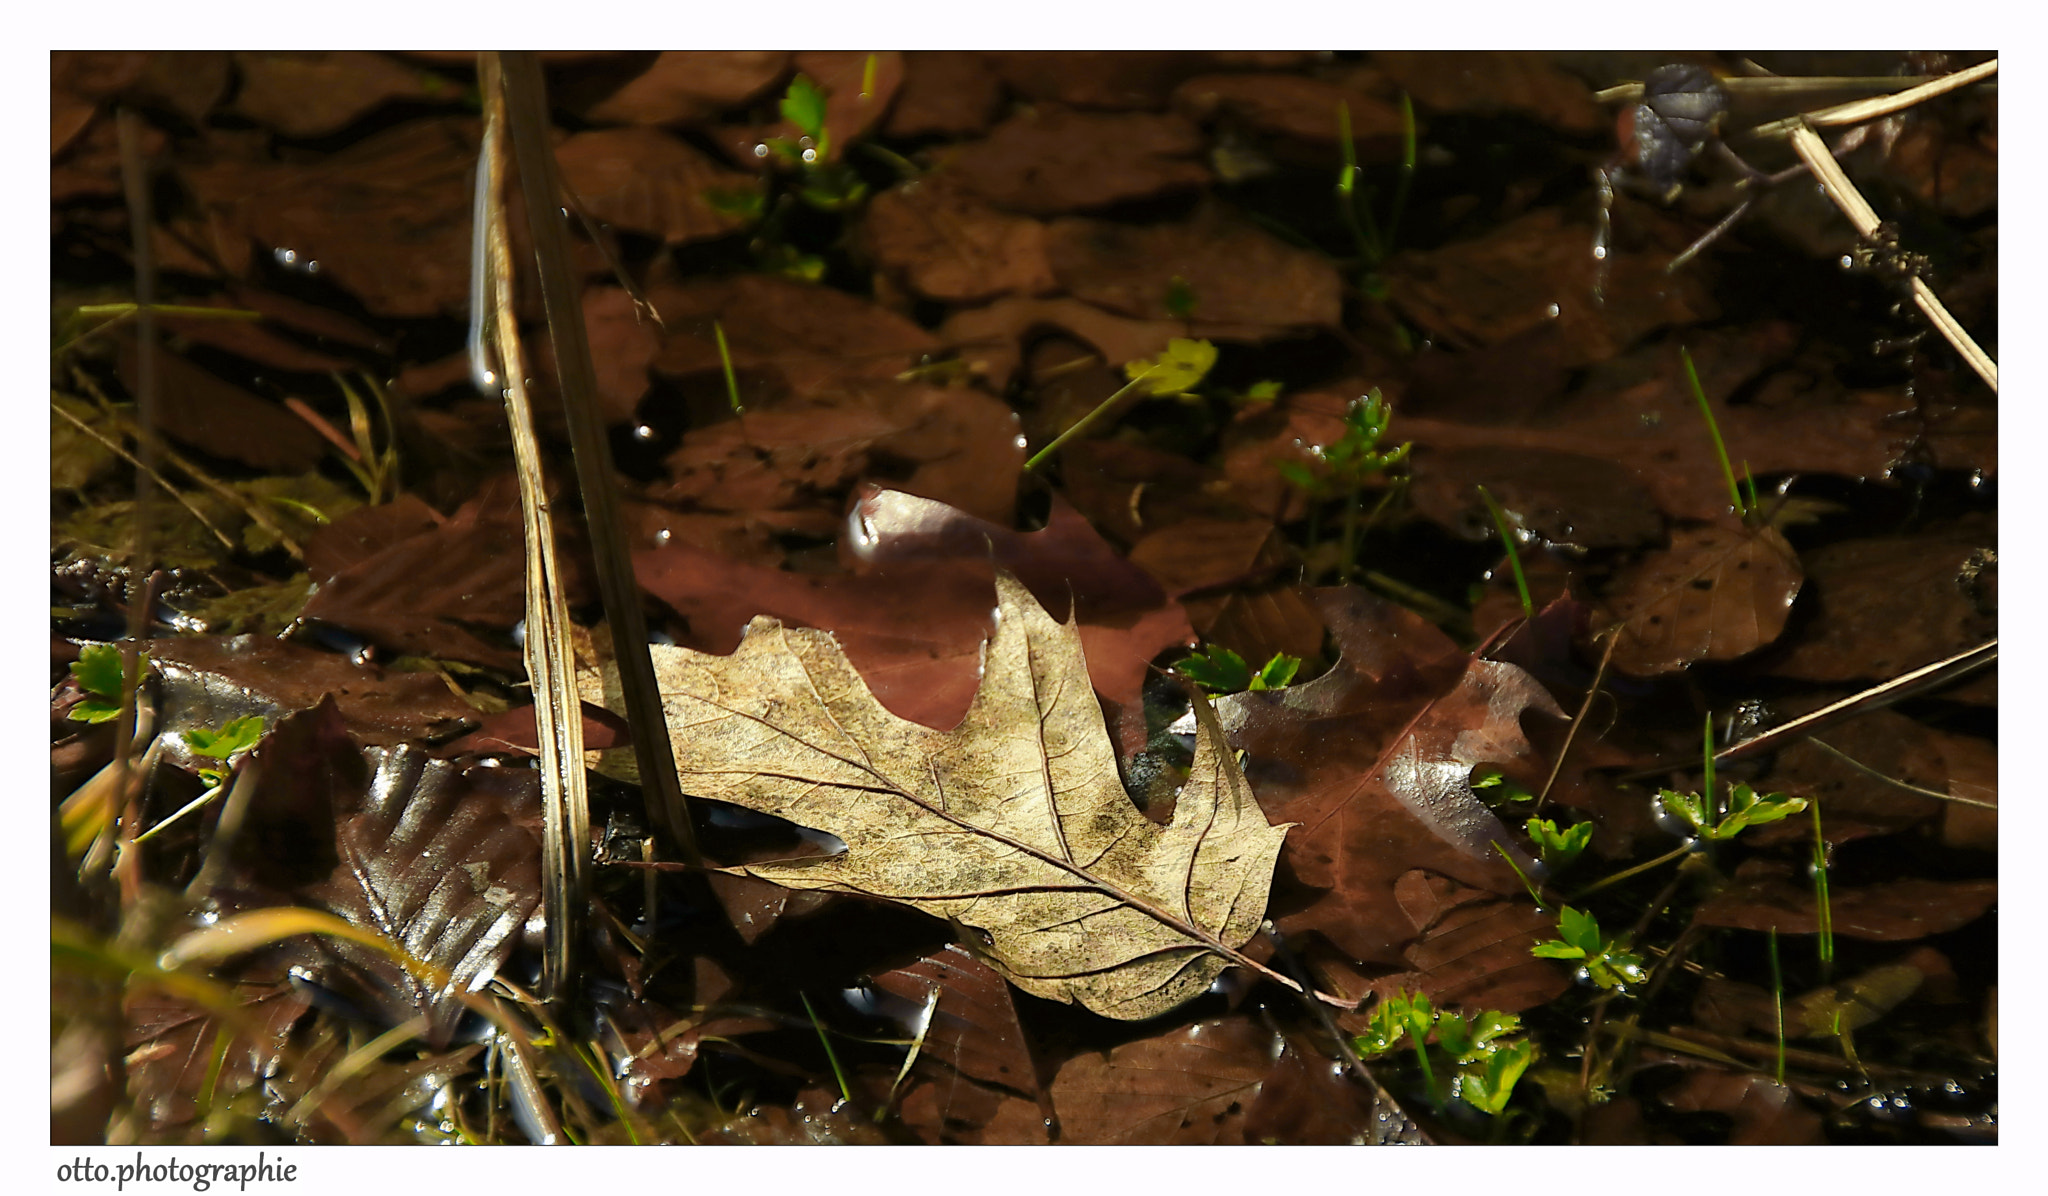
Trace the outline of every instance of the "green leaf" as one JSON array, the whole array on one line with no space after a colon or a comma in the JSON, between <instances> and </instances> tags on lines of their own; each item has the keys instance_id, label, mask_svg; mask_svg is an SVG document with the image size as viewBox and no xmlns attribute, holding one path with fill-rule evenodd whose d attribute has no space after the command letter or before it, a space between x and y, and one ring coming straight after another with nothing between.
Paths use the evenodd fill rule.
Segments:
<instances>
[{"instance_id":1,"label":"green leaf","mask_svg":"<svg viewBox=\"0 0 2048 1196\"><path fill-rule=\"evenodd\" d=\"M119 700L123 687L123 672L120 648L111 644L95 644L84 647L72 671L82 689L92 695ZM145 652L142 659L148 659Z\"/></svg>"},{"instance_id":2,"label":"green leaf","mask_svg":"<svg viewBox=\"0 0 2048 1196\"><path fill-rule=\"evenodd\" d=\"M1739 783L1731 788L1729 811L1720 828L1728 838L1748 827L1777 821L1804 810L1807 805L1807 800L1775 793L1759 797L1748 784Z\"/></svg>"},{"instance_id":3,"label":"green leaf","mask_svg":"<svg viewBox=\"0 0 2048 1196\"><path fill-rule=\"evenodd\" d=\"M1571 959L1582 959L1586 957L1585 952L1580 948L1558 940L1551 940L1546 942L1534 945L1530 949L1532 955L1540 958Z\"/></svg>"},{"instance_id":4,"label":"green leaf","mask_svg":"<svg viewBox=\"0 0 2048 1196\"><path fill-rule=\"evenodd\" d=\"M1559 926L1560 934L1564 941L1578 948L1588 959L1596 957L1603 951L1604 946L1597 920L1592 914L1567 906L1561 910Z\"/></svg>"},{"instance_id":5,"label":"green leaf","mask_svg":"<svg viewBox=\"0 0 2048 1196\"><path fill-rule=\"evenodd\" d=\"M1272 690L1283 688L1290 684L1302 664L1302 659L1277 652L1249 681L1248 689L1253 692Z\"/></svg>"},{"instance_id":6,"label":"green leaf","mask_svg":"<svg viewBox=\"0 0 2048 1196\"><path fill-rule=\"evenodd\" d=\"M825 134L826 99L824 93L805 75L799 74L792 80L780 106L781 115L818 144L819 156L823 157Z\"/></svg>"},{"instance_id":7,"label":"green leaf","mask_svg":"<svg viewBox=\"0 0 2048 1196\"><path fill-rule=\"evenodd\" d=\"M1660 803L1666 811L1690 825L1696 831L1711 837L1712 815L1706 810L1704 800L1698 794L1682 794L1669 789L1660 789L1658 796Z\"/></svg>"},{"instance_id":8,"label":"green leaf","mask_svg":"<svg viewBox=\"0 0 2048 1196\"><path fill-rule=\"evenodd\" d=\"M232 720L217 730L196 730L185 732L182 736L187 747L196 754L224 760L255 745L263 735L263 718L254 714Z\"/></svg>"},{"instance_id":9,"label":"green leaf","mask_svg":"<svg viewBox=\"0 0 2048 1196\"><path fill-rule=\"evenodd\" d=\"M1225 647L1213 645L1176 662L1175 669L1211 693L1230 693L1241 692L1253 687L1253 677L1246 662L1235 652Z\"/></svg>"},{"instance_id":10,"label":"green leaf","mask_svg":"<svg viewBox=\"0 0 2048 1196\"><path fill-rule=\"evenodd\" d=\"M1560 870L1570 866L1589 844L1593 829L1591 823L1581 823L1560 831L1553 820L1531 818L1526 823L1527 832L1538 847L1541 860L1547 865Z\"/></svg>"},{"instance_id":11,"label":"green leaf","mask_svg":"<svg viewBox=\"0 0 2048 1196\"><path fill-rule=\"evenodd\" d=\"M1165 309L1170 316L1176 319L1185 320L1191 318L1196 305L1196 293L1183 277L1176 275L1170 280L1164 300Z\"/></svg>"},{"instance_id":12,"label":"green leaf","mask_svg":"<svg viewBox=\"0 0 2048 1196\"><path fill-rule=\"evenodd\" d=\"M1495 769L1488 768L1477 771L1469 782L1476 796L1489 805L1496 807L1512 803L1527 803L1535 801L1535 794Z\"/></svg>"},{"instance_id":13,"label":"green leaf","mask_svg":"<svg viewBox=\"0 0 2048 1196\"><path fill-rule=\"evenodd\" d=\"M1141 387L1151 396L1167 396L1187 392L1200 383L1216 362L1219 353L1210 341L1172 338L1162 353L1155 358L1142 358L1126 363L1124 369L1127 378L1135 382L1142 379Z\"/></svg>"},{"instance_id":14,"label":"green leaf","mask_svg":"<svg viewBox=\"0 0 2048 1196\"><path fill-rule=\"evenodd\" d=\"M1462 1075L1458 1095L1475 1108L1490 1115L1499 1115L1505 1108L1518 1082L1535 1057L1534 1043L1524 1040L1501 1048L1488 1057L1483 1071Z\"/></svg>"},{"instance_id":15,"label":"green leaf","mask_svg":"<svg viewBox=\"0 0 2048 1196\"><path fill-rule=\"evenodd\" d=\"M1471 1025L1463 1015L1445 1012L1439 1015L1435 1027L1437 1044L1446 1052L1462 1062L1474 1056L1477 1046Z\"/></svg>"},{"instance_id":16,"label":"green leaf","mask_svg":"<svg viewBox=\"0 0 2048 1196\"><path fill-rule=\"evenodd\" d=\"M1277 380L1268 380L1255 381L1244 393L1245 400L1264 402L1276 399L1283 391L1283 383Z\"/></svg>"}]
</instances>

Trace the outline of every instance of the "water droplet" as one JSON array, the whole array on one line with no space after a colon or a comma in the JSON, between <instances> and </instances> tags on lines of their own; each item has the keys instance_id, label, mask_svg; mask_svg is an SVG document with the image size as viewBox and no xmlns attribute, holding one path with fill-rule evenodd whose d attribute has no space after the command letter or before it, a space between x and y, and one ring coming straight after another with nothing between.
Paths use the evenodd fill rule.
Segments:
<instances>
[{"instance_id":1,"label":"water droplet","mask_svg":"<svg viewBox=\"0 0 2048 1196\"><path fill-rule=\"evenodd\" d=\"M803 161L807 163L815 163L818 159L817 150L806 147L802 154Z\"/></svg>"},{"instance_id":2,"label":"water droplet","mask_svg":"<svg viewBox=\"0 0 2048 1196\"><path fill-rule=\"evenodd\" d=\"M313 275L318 273L320 269L320 263L316 260L308 260L304 265L305 272L309 275Z\"/></svg>"},{"instance_id":3,"label":"water droplet","mask_svg":"<svg viewBox=\"0 0 2048 1196\"><path fill-rule=\"evenodd\" d=\"M1553 302L1547 305L1546 311L1546 315L1550 318L1554 319L1559 317L1561 310L1559 303Z\"/></svg>"},{"instance_id":4,"label":"water droplet","mask_svg":"<svg viewBox=\"0 0 2048 1196\"><path fill-rule=\"evenodd\" d=\"M1851 255L1844 254L1839 259L1839 267L1845 271L1853 268L1854 261Z\"/></svg>"},{"instance_id":5,"label":"water droplet","mask_svg":"<svg viewBox=\"0 0 2048 1196\"><path fill-rule=\"evenodd\" d=\"M753 148L754 155L758 158L766 158L770 152L768 146L763 143L757 143Z\"/></svg>"},{"instance_id":6,"label":"water droplet","mask_svg":"<svg viewBox=\"0 0 2048 1196\"><path fill-rule=\"evenodd\" d=\"M1026 436L1021 433L1014 437L1014 441L1015 447L1021 451L1028 447L1028 440Z\"/></svg>"},{"instance_id":7,"label":"water droplet","mask_svg":"<svg viewBox=\"0 0 2048 1196\"><path fill-rule=\"evenodd\" d=\"M297 255L294 250L280 247L274 250L274 256L281 265L292 266L297 262Z\"/></svg>"},{"instance_id":8,"label":"water droplet","mask_svg":"<svg viewBox=\"0 0 2048 1196\"><path fill-rule=\"evenodd\" d=\"M655 439L657 434L655 429L648 425L639 424L634 427L633 432L635 439L644 442L649 442Z\"/></svg>"},{"instance_id":9,"label":"water droplet","mask_svg":"<svg viewBox=\"0 0 2048 1196\"><path fill-rule=\"evenodd\" d=\"M661 528L656 531L653 536L653 540L657 546L664 546L668 544L672 537L672 533L670 529L666 528Z\"/></svg>"},{"instance_id":10,"label":"water droplet","mask_svg":"<svg viewBox=\"0 0 2048 1196\"><path fill-rule=\"evenodd\" d=\"M1593 258L1597 261L1604 261L1607 256L1607 247L1603 245L1596 245L1593 249Z\"/></svg>"}]
</instances>

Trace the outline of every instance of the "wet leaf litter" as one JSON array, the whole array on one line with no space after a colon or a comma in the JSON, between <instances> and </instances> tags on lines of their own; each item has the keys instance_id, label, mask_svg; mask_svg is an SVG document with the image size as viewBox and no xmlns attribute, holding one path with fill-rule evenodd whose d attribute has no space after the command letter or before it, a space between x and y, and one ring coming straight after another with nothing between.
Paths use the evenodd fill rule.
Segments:
<instances>
[{"instance_id":1,"label":"wet leaf litter","mask_svg":"<svg viewBox=\"0 0 2048 1196\"><path fill-rule=\"evenodd\" d=\"M1996 95L1976 82L1823 134L1897 233L1866 246L1838 213L1757 181L1792 164L1768 122L1966 71L1984 55L1758 57L1773 74L1851 90L1772 97L1747 59L1692 55L1681 96L1711 119L1616 139L1615 112L1660 113L1672 64L1638 55L703 53L543 55L566 204L590 219L567 238L635 576L708 869L689 868L635 786L576 487L551 484L593 758L592 887L570 996L540 999L541 814L510 457L499 400L464 381L475 58L464 54L59 54L53 64L53 803L60 851L53 1063L129 1049L135 1062L52 1115L75 1141L1767 1142L1996 1140L1996 671L1856 707L1861 689L1996 640L1996 396L1900 298L1926 286L1978 337L1996 328ZM285 926L296 908L340 924L163 973L121 945L167 946L203 923ZM539 290L516 279L549 477L572 477ZM153 172L159 315L142 343L121 170ZM1486 1050L1443 1030L1372 1050L1382 1014L1417 1003L1508 1029ZM1568 923L1645 967L1618 988L1538 950ZM1750 800L1800 812L1712 840L1669 814ZM1856 711L1773 750L1708 768L1715 750L1838 703ZM133 614L152 636L131 724L118 644ZM1194 651L1275 685L1191 695ZM1155 363L1175 363L1174 382L1095 409ZM530 275L534 249L514 196L511 251ZM1755 191L1757 201L1671 273L1664 271ZM142 156L121 157L121 112L140 115ZM255 747L197 751L255 720Z\"/></svg>"}]
</instances>

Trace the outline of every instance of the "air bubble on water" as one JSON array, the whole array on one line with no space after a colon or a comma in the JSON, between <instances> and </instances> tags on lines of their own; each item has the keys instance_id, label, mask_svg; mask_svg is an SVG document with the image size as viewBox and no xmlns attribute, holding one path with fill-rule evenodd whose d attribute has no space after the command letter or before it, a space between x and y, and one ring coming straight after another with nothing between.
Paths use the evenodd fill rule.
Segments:
<instances>
[{"instance_id":1,"label":"air bubble on water","mask_svg":"<svg viewBox=\"0 0 2048 1196\"><path fill-rule=\"evenodd\" d=\"M1561 308L1558 303L1552 302L1546 306L1546 316L1553 319L1558 318L1561 312Z\"/></svg>"},{"instance_id":2,"label":"air bubble on water","mask_svg":"<svg viewBox=\"0 0 2048 1196\"><path fill-rule=\"evenodd\" d=\"M672 533L670 529L666 528L662 528L655 531L652 538L657 546L666 546L670 541L672 537Z\"/></svg>"},{"instance_id":3,"label":"air bubble on water","mask_svg":"<svg viewBox=\"0 0 2048 1196\"><path fill-rule=\"evenodd\" d=\"M770 152L768 146L764 143L757 143L753 148L754 155L758 158L766 158Z\"/></svg>"},{"instance_id":4,"label":"air bubble on water","mask_svg":"<svg viewBox=\"0 0 2048 1196\"><path fill-rule=\"evenodd\" d=\"M320 269L320 263L316 260L308 260L305 264L304 268L306 273L310 275L317 274Z\"/></svg>"},{"instance_id":5,"label":"air bubble on water","mask_svg":"<svg viewBox=\"0 0 2048 1196\"><path fill-rule=\"evenodd\" d=\"M802 155L803 161L807 163L815 163L818 159L817 150L808 148L803 150Z\"/></svg>"},{"instance_id":6,"label":"air bubble on water","mask_svg":"<svg viewBox=\"0 0 2048 1196\"><path fill-rule=\"evenodd\" d=\"M525 644L526 630L526 621L522 619L511 628L510 635L515 644L523 648Z\"/></svg>"},{"instance_id":7,"label":"air bubble on water","mask_svg":"<svg viewBox=\"0 0 2048 1196\"><path fill-rule=\"evenodd\" d=\"M1603 245L1595 245L1592 251L1592 255L1595 261L1604 261L1607 256L1607 247Z\"/></svg>"},{"instance_id":8,"label":"air bubble on water","mask_svg":"<svg viewBox=\"0 0 2048 1196\"><path fill-rule=\"evenodd\" d=\"M288 267L297 264L297 255L293 249L279 247L274 250L275 258L280 264Z\"/></svg>"},{"instance_id":9,"label":"air bubble on water","mask_svg":"<svg viewBox=\"0 0 2048 1196\"><path fill-rule=\"evenodd\" d=\"M1855 261L1851 255L1845 254L1839 258L1840 268L1846 271L1852 269Z\"/></svg>"},{"instance_id":10,"label":"air bubble on water","mask_svg":"<svg viewBox=\"0 0 2048 1196\"><path fill-rule=\"evenodd\" d=\"M637 424L632 431L636 440L643 442L650 442L656 438L656 430L649 425L643 424Z\"/></svg>"},{"instance_id":11,"label":"air bubble on water","mask_svg":"<svg viewBox=\"0 0 2048 1196\"><path fill-rule=\"evenodd\" d=\"M1028 438L1021 433L1014 437L1014 443L1016 448L1021 451L1028 447Z\"/></svg>"}]
</instances>

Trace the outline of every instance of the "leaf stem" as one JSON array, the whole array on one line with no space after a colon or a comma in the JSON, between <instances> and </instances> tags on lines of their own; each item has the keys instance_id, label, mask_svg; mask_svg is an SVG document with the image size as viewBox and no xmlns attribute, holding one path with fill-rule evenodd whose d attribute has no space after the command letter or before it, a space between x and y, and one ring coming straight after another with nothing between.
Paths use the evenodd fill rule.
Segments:
<instances>
[{"instance_id":1,"label":"leaf stem","mask_svg":"<svg viewBox=\"0 0 2048 1196\"><path fill-rule=\"evenodd\" d=\"M1114 405L1134 391L1165 364L1161 361L1146 369L1063 432L1025 463L1024 471L1031 472L1060 449L1070 440L1079 435L1101 419Z\"/></svg>"}]
</instances>

